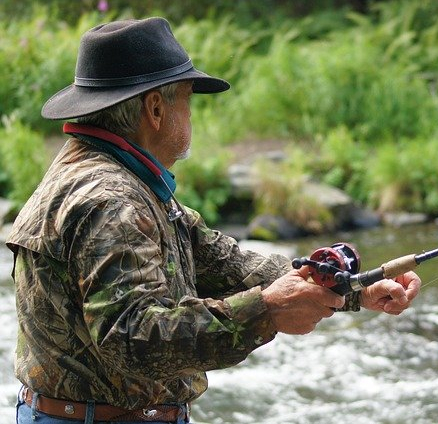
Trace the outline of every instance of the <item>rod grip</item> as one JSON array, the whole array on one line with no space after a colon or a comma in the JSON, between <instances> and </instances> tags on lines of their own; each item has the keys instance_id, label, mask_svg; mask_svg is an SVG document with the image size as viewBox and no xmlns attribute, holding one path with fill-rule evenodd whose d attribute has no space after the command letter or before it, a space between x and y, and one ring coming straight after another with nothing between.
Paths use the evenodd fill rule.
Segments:
<instances>
[{"instance_id":1,"label":"rod grip","mask_svg":"<svg viewBox=\"0 0 438 424\"><path fill-rule=\"evenodd\" d=\"M414 253L409 255L403 256L392 260L386 263L381 266L383 270L385 278L394 278L405 273L405 272L413 270L417 265L416 258L415 260L416 255Z\"/></svg>"}]
</instances>

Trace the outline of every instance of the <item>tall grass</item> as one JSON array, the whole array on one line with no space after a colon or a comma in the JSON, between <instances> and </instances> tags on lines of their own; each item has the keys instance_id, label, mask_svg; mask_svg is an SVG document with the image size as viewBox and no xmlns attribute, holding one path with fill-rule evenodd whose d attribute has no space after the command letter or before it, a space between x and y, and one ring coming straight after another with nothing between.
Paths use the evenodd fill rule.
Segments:
<instances>
[{"instance_id":1,"label":"tall grass","mask_svg":"<svg viewBox=\"0 0 438 424\"><path fill-rule=\"evenodd\" d=\"M290 40L295 35L293 29L288 33L275 35L268 54L252 62L246 80L241 81L239 97L240 113L239 119L247 129L247 133L270 134L281 136L314 136L319 133L325 134L340 125L346 125L354 136L370 143L376 143L382 140L395 140L401 137L414 137L419 134L430 136L436 129L435 121L438 117L436 98L431 94L428 82L420 71L398 63L386 62L381 48L372 44L366 35L357 30L341 34L335 34L329 39L295 43Z\"/></svg>"}]
</instances>

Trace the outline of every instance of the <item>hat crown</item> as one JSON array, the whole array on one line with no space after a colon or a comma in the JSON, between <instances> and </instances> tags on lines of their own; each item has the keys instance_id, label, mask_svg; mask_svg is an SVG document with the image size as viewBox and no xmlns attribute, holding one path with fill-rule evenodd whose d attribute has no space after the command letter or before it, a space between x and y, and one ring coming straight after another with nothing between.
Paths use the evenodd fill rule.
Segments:
<instances>
[{"instance_id":1,"label":"hat crown","mask_svg":"<svg viewBox=\"0 0 438 424\"><path fill-rule=\"evenodd\" d=\"M81 39L76 66L76 79L100 80L120 79L158 73L183 65L190 60L188 55L182 46L175 39L168 22L162 18L150 18L143 20L126 20L100 25L86 32Z\"/></svg>"}]
</instances>

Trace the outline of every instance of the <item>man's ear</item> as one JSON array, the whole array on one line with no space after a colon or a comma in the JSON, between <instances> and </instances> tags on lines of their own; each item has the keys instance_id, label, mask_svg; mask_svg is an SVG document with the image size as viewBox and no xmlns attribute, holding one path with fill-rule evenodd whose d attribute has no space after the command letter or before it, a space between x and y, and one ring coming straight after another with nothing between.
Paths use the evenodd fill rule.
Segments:
<instances>
[{"instance_id":1,"label":"man's ear","mask_svg":"<svg viewBox=\"0 0 438 424\"><path fill-rule=\"evenodd\" d=\"M165 109L164 106L164 102L161 93L155 90L153 90L145 95L143 101L143 105L145 109L147 119L151 126L157 131L159 130L162 124Z\"/></svg>"}]
</instances>

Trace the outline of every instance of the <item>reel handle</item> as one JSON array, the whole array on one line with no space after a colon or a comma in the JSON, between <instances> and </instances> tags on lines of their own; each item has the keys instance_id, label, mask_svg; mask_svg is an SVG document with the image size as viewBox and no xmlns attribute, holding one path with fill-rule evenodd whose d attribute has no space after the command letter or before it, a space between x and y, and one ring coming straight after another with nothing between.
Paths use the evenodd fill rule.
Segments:
<instances>
[{"instance_id":1,"label":"reel handle","mask_svg":"<svg viewBox=\"0 0 438 424\"><path fill-rule=\"evenodd\" d=\"M305 257L301 257L303 258L294 258L292 261L292 267L295 269L299 269L304 266L309 264L309 259Z\"/></svg>"}]
</instances>

